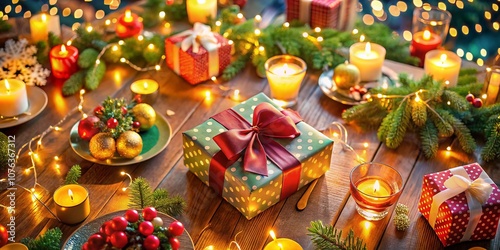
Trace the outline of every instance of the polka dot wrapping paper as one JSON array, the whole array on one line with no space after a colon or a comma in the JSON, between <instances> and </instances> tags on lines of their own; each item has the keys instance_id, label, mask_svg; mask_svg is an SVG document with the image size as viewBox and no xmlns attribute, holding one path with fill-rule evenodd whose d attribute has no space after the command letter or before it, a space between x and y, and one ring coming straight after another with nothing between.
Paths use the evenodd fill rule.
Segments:
<instances>
[{"instance_id":1,"label":"polka dot wrapping paper","mask_svg":"<svg viewBox=\"0 0 500 250\"><path fill-rule=\"evenodd\" d=\"M286 197L280 196L283 188L283 173L281 169L267 158L268 176L243 171L242 161L240 157L234 164L217 172L216 175L223 175L222 192L222 197L244 215L249 220ZM329 169L333 145L333 141L306 123L302 121L296 124L301 134L294 139L274 139L280 144L300 162L300 179L297 190L323 175ZM220 151L219 146L214 142L213 137L228 130L222 125L211 118L194 128L183 133L184 164L206 185L210 187L210 167L213 156ZM251 124L253 111L258 104L266 102L279 109L266 95L260 93L232 108L235 111Z\"/></svg>"},{"instance_id":2,"label":"polka dot wrapping paper","mask_svg":"<svg viewBox=\"0 0 500 250\"><path fill-rule=\"evenodd\" d=\"M485 240L495 238L500 216L500 191L483 170L478 163L468 165L440 172L428 174L423 177L423 186L418 208L421 213L429 222L431 226L434 224L434 231L444 246L452 245L463 241L474 240ZM436 213L432 215L432 206L436 206L436 201L441 193L451 191L445 186L445 182L458 172L462 175L467 175L471 182L476 182L486 180L485 185L491 185L492 189L484 204L477 203L477 209L472 209L468 206L473 198L467 190L445 200L441 205L437 205Z\"/></svg>"},{"instance_id":3,"label":"polka dot wrapping paper","mask_svg":"<svg viewBox=\"0 0 500 250\"><path fill-rule=\"evenodd\" d=\"M314 28L316 27L325 28L332 28L340 30L352 30L356 17L357 0L287 0L286 13L287 21L298 20L309 25Z\"/></svg>"}]
</instances>

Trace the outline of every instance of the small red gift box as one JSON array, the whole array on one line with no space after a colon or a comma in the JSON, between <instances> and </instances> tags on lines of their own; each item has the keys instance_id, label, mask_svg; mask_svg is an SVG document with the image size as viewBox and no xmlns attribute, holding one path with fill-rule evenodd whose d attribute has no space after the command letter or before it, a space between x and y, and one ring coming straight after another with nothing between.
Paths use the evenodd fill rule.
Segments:
<instances>
[{"instance_id":1,"label":"small red gift box","mask_svg":"<svg viewBox=\"0 0 500 250\"><path fill-rule=\"evenodd\" d=\"M208 80L213 76L217 76L229 65L231 58L231 46L225 38L216 33L210 31L210 27L200 23L195 23L193 29L185 31L170 37L165 40L166 61L169 67L191 84L196 84Z\"/></svg>"},{"instance_id":2,"label":"small red gift box","mask_svg":"<svg viewBox=\"0 0 500 250\"><path fill-rule=\"evenodd\" d=\"M354 24L356 15L356 6L358 2L357 0L287 0L287 4L286 11L287 21L295 20L295 19L308 24L312 27L331 28L342 30L351 30Z\"/></svg>"},{"instance_id":3,"label":"small red gift box","mask_svg":"<svg viewBox=\"0 0 500 250\"><path fill-rule=\"evenodd\" d=\"M423 176L423 186L418 208L421 213L429 222L444 246L448 246L454 244L464 241L493 239L495 236L500 216L500 190L483 170L479 164L474 163L472 164L463 166L440 172L430 174Z\"/></svg>"}]
</instances>

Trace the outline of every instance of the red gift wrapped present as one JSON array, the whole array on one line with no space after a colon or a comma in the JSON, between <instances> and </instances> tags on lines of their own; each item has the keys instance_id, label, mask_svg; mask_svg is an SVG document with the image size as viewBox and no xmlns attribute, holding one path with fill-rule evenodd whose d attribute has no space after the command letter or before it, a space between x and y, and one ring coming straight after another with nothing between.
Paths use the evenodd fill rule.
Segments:
<instances>
[{"instance_id":1,"label":"red gift wrapped present","mask_svg":"<svg viewBox=\"0 0 500 250\"><path fill-rule=\"evenodd\" d=\"M218 76L230 62L231 58L231 46L225 38L216 33L211 32L209 26L199 23L195 23L193 29L185 31L170 37L165 40L166 61L169 67L191 84L196 84L207 80L214 76Z\"/></svg>"},{"instance_id":2,"label":"red gift wrapped present","mask_svg":"<svg viewBox=\"0 0 500 250\"><path fill-rule=\"evenodd\" d=\"M422 192L418 207L423 216L427 219L444 246L448 246L454 244L464 241L493 239L495 236L500 216L500 191L498 187L483 170L479 164L475 163L436 173L428 174L423 177L423 185Z\"/></svg>"},{"instance_id":3,"label":"red gift wrapped present","mask_svg":"<svg viewBox=\"0 0 500 250\"><path fill-rule=\"evenodd\" d=\"M342 30L352 30L357 12L356 11L357 0L287 0L287 7L286 9L287 21L296 20L307 23L312 27L331 28Z\"/></svg>"}]
</instances>

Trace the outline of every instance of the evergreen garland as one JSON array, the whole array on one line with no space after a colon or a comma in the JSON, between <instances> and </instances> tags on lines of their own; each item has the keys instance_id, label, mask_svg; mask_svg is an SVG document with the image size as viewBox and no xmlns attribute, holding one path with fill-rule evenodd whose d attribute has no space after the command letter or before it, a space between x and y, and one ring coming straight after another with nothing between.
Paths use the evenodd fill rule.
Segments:
<instances>
[{"instance_id":1,"label":"evergreen garland","mask_svg":"<svg viewBox=\"0 0 500 250\"><path fill-rule=\"evenodd\" d=\"M38 238L37 239L27 238L22 239L21 242L22 243L28 247L28 249L33 250L58 250L61 248L61 244L62 232L58 227L50 229L45 233Z\"/></svg>"},{"instance_id":2,"label":"evergreen garland","mask_svg":"<svg viewBox=\"0 0 500 250\"><path fill-rule=\"evenodd\" d=\"M312 221L309 228L306 229L309 231L308 236L310 236L313 243L316 249L325 250L363 250L367 249L366 244L363 240L354 236L354 233L351 229L344 240L341 238L342 234L342 230L338 230L332 226L324 226L321 220L316 221Z\"/></svg>"},{"instance_id":3,"label":"evergreen garland","mask_svg":"<svg viewBox=\"0 0 500 250\"><path fill-rule=\"evenodd\" d=\"M159 188L153 191L148 181L145 178L139 177L134 179L130 185L129 199L129 208L141 209L150 206L155 207L159 211L165 213L174 217L180 215L183 211L186 205L185 202L181 196L170 196L167 190Z\"/></svg>"},{"instance_id":4,"label":"evergreen garland","mask_svg":"<svg viewBox=\"0 0 500 250\"><path fill-rule=\"evenodd\" d=\"M81 176L81 167L78 165L73 165L70 170L69 170L64 183L65 185L72 184L78 184L78 180Z\"/></svg>"},{"instance_id":5,"label":"evergreen garland","mask_svg":"<svg viewBox=\"0 0 500 250\"><path fill-rule=\"evenodd\" d=\"M113 98L107 97L99 108L102 108L94 114L100 119L100 122L96 125L100 127L100 132L110 133L115 139L119 137L123 132L127 131L132 130L132 124L134 120L133 112L129 112L136 104L135 100L129 103L123 98ZM112 118L116 119L118 123L116 127L110 129L107 125L107 121Z\"/></svg>"}]
</instances>

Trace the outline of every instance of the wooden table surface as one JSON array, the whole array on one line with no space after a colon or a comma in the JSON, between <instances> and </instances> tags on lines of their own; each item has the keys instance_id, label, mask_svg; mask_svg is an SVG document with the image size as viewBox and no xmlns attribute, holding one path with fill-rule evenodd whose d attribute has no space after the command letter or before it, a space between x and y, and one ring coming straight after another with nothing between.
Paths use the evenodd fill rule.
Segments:
<instances>
[{"instance_id":1,"label":"wooden table surface","mask_svg":"<svg viewBox=\"0 0 500 250\"><path fill-rule=\"evenodd\" d=\"M103 215L127 208L128 193L121 190L130 182L119 173L124 170L134 178L141 176L147 179L153 188L166 188L172 194L184 197L188 205L183 215L178 217L192 236L196 249L203 249L211 244L217 249L226 249L235 238L243 250L262 249L270 240L268 233L272 228L278 236L294 239L306 249L314 249L306 230L312 220L319 220L344 230L344 235L350 228L367 243L368 249L441 249L441 244L429 225L417 209L423 175L478 161L479 149L471 156L460 151L458 142L449 140L441 142L438 157L429 160L423 157L419 149L419 143L415 135L409 134L397 150L389 149L378 141L375 131L365 131L353 124L345 124L350 136L349 144L365 159L390 165L397 169L403 177L405 185L399 201L409 206L411 224L409 229L403 232L395 231L392 209L386 218L377 222L368 222L356 213L354 201L349 192L349 171L357 164L353 153L342 151L336 144L330 170L319 181L305 210L299 213L294 207L306 188L273 206L250 221L187 170L183 163L182 144L182 132L192 128L218 112L231 107L238 103L228 97L233 90L222 91L219 85L210 83L191 86L164 65L160 71L139 73L124 65L111 65L108 69L103 82L97 90L85 94L84 111L90 113L106 96L130 98L130 85L135 79L150 78L160 82L160 97L153 107L165 116L168 109L176 113L166 118L173 128L173 137L166 149L155 157L142 163L121 167L94 164L79 157L71 148L69 142L69 130L82 116L74 113L62 125L63 131L51 133L45 137L37 164L38 181L46 190L37 187L37 195L52 209L54 205L52 194L57 187L61 185L68 170L74 163L82 166L82 176L78 182L90 191L91 213L83 224ZM51 79L47 85L41 88L48 94L48 106L38 117L22 125L0 130L7 135L15 135L17 148L68 114L78 103L78 96L62 97L61 92L62 82ZM342 122L341 115L343 110L349 107L331 100L322 93L317 84L320 71L308 71L299 94L299 104L295 108L309 124L318 129L324 128L334 121ZM26 237L35 237L52 227L61 227L64 241L81 225L68 226L60 223L51 216L39 202L34 201L28 192L18 189L16 193L16 242ZM241 98L245 99L261 92L269 94L268 80L257 77L253 66L248 66L242 73L222 86L240 90ZM17 165L17 184L29 187L33 186L33 175L24 175L23 170L30 166L28 155L23 153ZM457 249L468 249L475 246L491 249L500 249L500 233L494 240L462 243L453 247ZM418 77L422 75L422 69L387 61L385 65L398 72L406 72ZM500 184L500 163L480 163L495 183ZM8 213L3 209L0 213L0 224L8 224ZM6 191L0 193L0 204L7 205L9 200ZM205 90L212 90L212 100L205 100ZM445 149L451 143L453 150L449 152ZM56 154L61 159L57 162L53 159ZM236 249L234 245L229 249Z\"/></svg>"}]
</instances>

